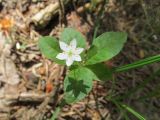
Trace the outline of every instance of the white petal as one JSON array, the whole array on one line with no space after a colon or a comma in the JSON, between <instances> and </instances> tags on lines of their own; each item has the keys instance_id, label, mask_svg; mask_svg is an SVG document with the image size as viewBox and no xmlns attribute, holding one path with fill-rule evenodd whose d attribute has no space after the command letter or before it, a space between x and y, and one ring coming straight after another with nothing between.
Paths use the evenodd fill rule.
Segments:
<instances>
[{"instance_id":1,"label":"white petal","mask_svg":"<svg viewBox=\"0 0 160 120\"><path fill-rule=\"evenodd\" d=\"M73 55L72 57L74 61L82 61L82 60L80 56L81 55Z\"/></svg>"},{"instance_id":2,"label":"white petal","mask_svg":"<svg viewBox=\"0 0 160 120\"><path fill-rule=\"evenodd\" d=\"M64 51L68 51L69 47L67 44L61 41L59 41L60 48Z\"/></svg>"},{"instance_id":3,"label":"white petal","mask_svg":"<svg viewBox=\"0 0 160 120\"><path fill-rule=\"evenodd\" d=\"M59 53L56 57L58 59L63 60L67 59L68 55L67 57L67 54L63 53Z\"/></svg>"},{"instance_id":4,"label":"white petal","mask_svg":"<svg viewBox=\"0 0 160 120\"><path fill-rule=\"evenodd\" d=\"M83 52L84 48L76 48L75 53L76 54L81 54Z\"/></svg>"},{"instance_id":5,"label":"white petal","mask_svg":"<svg viewBox=\"0 0 160 120\"><path fill-rule=\"evenodd\" d=\"M72 57L68 57L66 61L66 65L69 66L71 66L73 63L74 62Z\"/></svg>"},{"instance_id":6,"label":"white petal","mask_svg":"<svg viewBox=\"0 0 160 120\"><path fill-rule=\"evenodd\" d=\"M16 44L16 49L18 49L18 51L21 47L20 43L18 41Z\"/></svg>"},{"instance_id":7,"label":"white petal","mask_svg":"<svg viewBox=\"0 0 160 120\"><path fill-rule=\"evenodd\" d=\"M77 42L75 38L70 42L70 45L72 47L70 48L75 49L77 45Z\"/></svg>"}]
</instances>

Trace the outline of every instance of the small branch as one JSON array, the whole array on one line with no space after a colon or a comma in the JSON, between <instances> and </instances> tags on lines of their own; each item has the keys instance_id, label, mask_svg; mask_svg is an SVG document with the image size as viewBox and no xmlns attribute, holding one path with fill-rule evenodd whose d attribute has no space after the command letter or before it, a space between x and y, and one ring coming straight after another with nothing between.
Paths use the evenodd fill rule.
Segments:
<instances>
[{"instance_id":1,"label":"small branch","mask_svg":"<svg viewBox=\"0 0 160 120\"><path fill-rule=\"evenodd\" d=\"M62 0L58 0L59 2L60 9L59 12L60 12L59 15L60 13L59 17L61 24L61 25L66 21L65 18L65 14L64 5Z\"/></svg>"},{"instance_id":2,"label":"small branch","mask_svg":"<svg viewBox=\"0 0 160 120\"><path fill-rule=\"evenodd\" d=\"M69 0L58 0L61 2L56 2L47 6L47 7L43 9L39 12L34 15L31 19L31 23L33 23L36 27L43 28L44 28L55 15L57 15L59 10L61 9L62 16L64 19L64 6L65 5L69 3ZM63 2L64 4L63 6Z\"/></svg>"},{"instance_id":3,"label":"small branch","mask_svg":"<svg viewBox=\"0 0 160 120\"><path fill-rule=\"evenodd\" d=\"M10 103L11 104L19 101L24 102L41 102L49 95L44 94L30 93L25 92L18 94L13 94L15 95L11 94L7 94L2 96L0 96L0 99L4 99L5 101L9 101Z\"/></svg>"}]
</instances>

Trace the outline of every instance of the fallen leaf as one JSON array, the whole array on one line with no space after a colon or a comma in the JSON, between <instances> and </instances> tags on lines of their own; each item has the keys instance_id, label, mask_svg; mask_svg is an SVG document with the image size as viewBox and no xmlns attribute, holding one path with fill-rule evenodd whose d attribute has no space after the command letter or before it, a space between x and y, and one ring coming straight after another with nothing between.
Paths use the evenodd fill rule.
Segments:
<instances>
[{"instance_id":1,"label":"fallen leaf","mask_svg":"<svg viewBox=\"0 0 160 120\"><path fill-rule=\"evenodd\" d=\"M0 28L4 30L9 30L13 25L13 20L8 18L3 18L5 19L1 19L0 22Z\"/></svg>"},{"instance_id":2,"label":"fallen leaf","mask_svg":"<svg viewBox=\"0 0 160 120\"><path fill-rule=\"evenodd\" d=\"M5 39L5 35L4 37L3 32L0 32L0 55L5 45L5 41L6 43Z\"/></svg>"},{"instance_id":3,"label":"fallen leaf","mask_svg":"<svg viewBox=\"0 0 160 120\"><path fill-rule=\"evenodd\" d=\"M15 85L19 83L20 81L19 75L17 73L16 67L14 63L11 59L3 57L4 56L1 56L0 61L0 81L1 81L8 84L13 85Z\"/></svg>"}]
</instances>

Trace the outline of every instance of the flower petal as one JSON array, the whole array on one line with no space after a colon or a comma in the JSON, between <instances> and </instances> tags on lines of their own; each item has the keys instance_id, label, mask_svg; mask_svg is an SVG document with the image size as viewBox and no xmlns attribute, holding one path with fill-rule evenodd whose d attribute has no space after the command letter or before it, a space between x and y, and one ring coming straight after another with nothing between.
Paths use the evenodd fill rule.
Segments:
<instances>
[{"instance_id":1,"label":"flower petal","mask_svg":"<svg viewBox=\"0 0 160 120\"><path fill-rule=\"evenodd\" d=\"M66 61L66 65L69 66L71 66L73 63L74 62L72 57L68 57Z\"/></svg>"},{"instance_id":2,"label":"flower petal","mask_svg":"<svg viewBox=\"0 0 160 120\"><path fill-rule=\"evenodd\" d=\"M70 46L72 49L76 49L77 43L76 39L75 38L70 42Z\"/></svg>"},{"instance_id":3,"label":"flower petal","mask_svg":"<svg viewBox=\"0 0 160 120\"><path fill-rule=\"evenodd\" d=\"M75 53L76 54L81 54L84 50L84 48L76 48Z\"/></svg>"},{"instance_id":4,"label":"flower petal","mask_svg":"<svg viewBox=\"0 0 160 120\"><path fill-rule=\"evenodd\" d=\"M67 57L67 54L63 53L59 53L56 57L58 59L63 60L67 59L68 55Z\"/></svg>"},{"instance_id":5,"label":"flower petal","mask_svg":"<svg viewBox=\"0 0 160 120\"><path fill-rule=\"evenodd\" d=\"M64 51L68 51L69 47L67 44L61 41L59 41L60 48Z\"/></svg>"},{"instance_id":6,"label":"flower petal","mask_svg":"<svg viewBox=\"0 0 160 120\"><path fill-rule=\"evenodd\" d=\"M73 55L72 57L74 61L82 61L82 60L80 56L81 55Z\"/></svg>"}]
</instances>

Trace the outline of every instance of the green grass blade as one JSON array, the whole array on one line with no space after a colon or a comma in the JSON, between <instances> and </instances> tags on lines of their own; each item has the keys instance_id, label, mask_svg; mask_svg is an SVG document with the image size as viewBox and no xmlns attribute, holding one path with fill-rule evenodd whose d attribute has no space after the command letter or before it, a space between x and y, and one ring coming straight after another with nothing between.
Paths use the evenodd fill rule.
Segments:
<instances>
[{"instance_id":1,"label":"green grass blade","mask_svg":"<svg viewBox=\"0 0 160 120\"><path fill-rule=\"evenodd\" d=\"M145 79L140 83L138 84L140 85L135 86L137 87L132 88L123 95L115 97L114 99L119 100L125 99L131 96L132 94L132 96L138 91L142 89L151 81L155 78L155 77L160 76L160 69L157 70L153 73L147 78Z\"/></svg>"},{"instance_id":2,"label":"green grass blade","mask_svg":"<svg viewBox=\"0 0 160 120\"><path fill-rule=\"evenodd\" d=\"M140 60L130 64L119 67L115 69L115 72L121 72L126 71L132 69L133 69L144 66L145 65L146 65L156 62L160 62L160 55L155 55L157 56L153 56L142 60Z\"/></svg>"},{"instance_id":3,"label":"green grass blade","mask_svg":"<svg viewBox=\"0 0 160 120\"><path fill-rule=\"evenodd\" d=\"M124 110L120 103L118 101L111 99L111 100L116 106L123 116L125 120L130 120L128 116L127 115L126 110Z\"/></svg>"},{"instance_id":4,"label":"green grass blade","mask_svg":"<svg viewBox=\"0 0 160 120\"><path fill-rule=\"evenodd\" d=\"M144 117L134 110L128 106L124 104L121 104L121 106L127 110L127 111L131 113L140 120L146 120Z\"/></svg>"}]
</instances>

